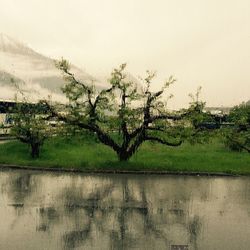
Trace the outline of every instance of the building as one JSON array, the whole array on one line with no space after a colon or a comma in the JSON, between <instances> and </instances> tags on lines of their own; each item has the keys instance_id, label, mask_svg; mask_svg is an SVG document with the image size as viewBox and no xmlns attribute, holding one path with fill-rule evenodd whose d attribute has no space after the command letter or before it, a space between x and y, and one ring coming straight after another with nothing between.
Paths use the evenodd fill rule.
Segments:
<instances>
[{"instance_id":1,"label":"building","mask_svg":"<svg viewBox=\"0 0 250 250\"><path fill-rule=\"evenodd\" d=\"M11 113L11 109L13 109L15 107L16 103L15 101L4 100L0 100L0 127L1 125L4 126L8 126L10 123L11 122L9 117L9 113Z\"/></svg>"}]
</instances>

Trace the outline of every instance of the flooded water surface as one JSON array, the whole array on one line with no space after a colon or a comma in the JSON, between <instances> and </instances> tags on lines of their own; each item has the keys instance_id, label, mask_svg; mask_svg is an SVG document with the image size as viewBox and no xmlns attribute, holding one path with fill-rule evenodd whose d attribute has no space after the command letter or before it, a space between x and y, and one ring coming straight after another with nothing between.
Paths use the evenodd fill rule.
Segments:
<instances>
[{"instance_id":1,"label":"flooded water surface","mask_svg":"<svg viewBox=\"0 0 250 250\"><path fill-rule=\"evenodd\" d=\"M194 250L198 249L205 250L250 250L250 178L210 177L169 176L115 175L98 175L53 173L22 170L0 170L0 249L9 250L29 250L86 249L144 249Z\"/></svg>"}]
</instances>

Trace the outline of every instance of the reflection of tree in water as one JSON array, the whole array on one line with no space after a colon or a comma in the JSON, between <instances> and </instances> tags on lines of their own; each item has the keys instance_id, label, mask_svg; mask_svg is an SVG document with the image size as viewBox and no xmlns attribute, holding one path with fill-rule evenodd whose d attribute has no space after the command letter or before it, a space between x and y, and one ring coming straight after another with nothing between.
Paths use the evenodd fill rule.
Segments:
<instances>
[{"instance_id":1,"label":"reflection of tree in water","mask_svg":"<svg viewBox=\"0 0 250 250\"><path fill-rule=\"evenodd\" d=\"M84 242L89 239L91 231L91 227L90 229L91 224L89 222L84 229L80 230L76 230L65 233L64 237L63 235L64 247L66 249L71 249L79 246L80 245L84 245Z\"/></svg>"},{"instance_id":2,"label":"reflection of tree in water","mask_svg":"<svg viewBox=\"0 0 250 250\"><path fill-rule=\"evenodd\" d=\"M109 185L99 188L97 188L85 198L83 192L76 192L75 188L68 188L62 193L62 197L65 202L65 211L69 217L70 215L74 221L77 228L71 231L65 233L63 237L64 244L64 248L68 249L76 247L80 245L84 245L85 241L89 240L93 240L91 233L94 227L98 228L99 231L103 233L105 232L104 222L105 218L113 208L102 208L99 203L100 201L110 195L113 189L113 185Z\"/></svg>"},{"instance_id":3,"label":"reflection of tree in water","mask_svg":"<svg viewBox=\"0 0 250 250\"><path fill-rule=\"evenodd\" d=\"M9 198L13 204L21 204L25 203L25 200L31 196L34 191L35 193L38 183L33 179L31 174L26 172L20 172L20 173L9 175L7 180L5 184L5 190L7 193Z\"/></svg>"},{"instance_id":4,"label":"reflection of tree in water","mask_svg":"<svg viewBox=\"0 0 250 250\"><path fill-rule=\"evenodd\" d=\"M38 214L40 219L37 226L36 225L36 230L44 232L49 230L51 225L53 225L53 226L59 222L60 214L57 210L56 208L51 206L52 207L41 207L37 209Z\"/></svg>"},{"instance_id":5,"label":"reflection of tree in water","mask_svg":"<svg viewBox=\"0 0 250 250\"><path fill-rule=\"evenodd\" d=\"M143 234L153 235L158 238L161 238L167 241L166 237L157 229L150 212L149 204L147 200L144 184L140 186L140 199L135 199L129 187L127 178L122 183L122 200L118 205L116 201L112 202L107 205L103 204L103 200L111 195L114 190L115 185L107 185L107 186L95 189L87 198L83 198L79 192L74 192L74 190L67 189L67 191L62 194L65 200L65 208L69 214L75 215L76 210L84 210L83 218L87 219L82 221L82 225L78 226L78 230L75 229L64 234L63 239L65 249L74 248L78 246L83 246L86 241L93 241L92 233L96 230L100 233L107 235L109 239L110 249L130 249L136 246L139 234ZM139 221L143 221L143 228L142 232L136 232L134 233L130 231L129 219L137 218L134 222ZM75 220L82 220L78 216ZM113 219L115 221L109 221Z\"/></svg>"},{"instance_id":6,"label":"reflection of tree in water","mask_svg":"<svg viewBox=\"0 0 250 250\"><path fill-rule=\"evenodd\" d=\"M190 218L186 215L185 208L180 208L180 204L189 204L187 199L181 202L173 201L166 211L160 205L160 209L153 211L159 204L151 204L146 189L149 185L142 180L138 183L132 182L127 177L122 179L108 183L104 183L98 187L94 186L93 190L90 192L85 191L85 187L80 188L73 183L62 190L57 198L61 200L64 206L60 207L40 208L40 231L46 231L53 223L58 224L62 220L67 221L67 227L63 226L63 231L62 240L64 249L85 248L89 248L96 245L105 249L130 249L149 244L153 246L155 242L160 241L163 249L169 249L171 241L171 225L179 224L189 236L188 242L197 250L197 238L199 234L201 226L201 221L198 217ZM168 230L164 230L167 226ZM144 249L150 249L150 245L149 247Z\"/></svg>"},{"instance_id":7,"label":"reflection of tree in water","mask_svg":"<svg viewBox=\"0 0 250 250\"><path fill-rule=\"evenodd\" d=\"M2 184L2 188L7 195L8 197L8 206L13 207L17 213L18 217L22 215L24 211L23 210L25 204L30 198L37 190L37 186L39 186L39 179L37 178L34 179L32 174L28 172L24 171L15 171L17 172L12 172Z\"/></svg>"},{"instance_id":8,"label":"reflection of tree in water","mask_svg":"<svg viewBox=\"0 0 250 250\"><path fill-rule=\"evenodd\" d=\"M174 178L148 177L122 176L98 177L71 175L62 178L47 176L45 180L39 175L24 171L15 171L10 175L3 175L1 183L1 190L3 194L3 201L7 200L6 204L13 207L7 208L12 214L14 219L10 220L10 229L16 228L26 221L32 222L28 230L36 229L34 236L40 239L56 239L57 244L60 249L164 249L176 249L180 245L188 245L189 250L201 249L203 234L207 231L206 215L209 211L200 209L206 206L206 202L211 202L217 207L215 212L224 211L228 213L232 207L231 200L237 200L236 209L242 209L245 213L249 211L249 194L250 188L249 181L234 180L234 185L228 185L224 179L216 179L213 187L208 187L210 182L203 179L198 180L179 178L177 182ZM224 197L223 201L217 202L219 196Z\"/></svg>"},{"instance_id":9,"label":"reflection of tree in water","mask_svg":"<svg viewBox=\"0 0 250 250\"><path fill-rule=\"evenodd\" d=\"M200 217L196 215L192 220L191 218L187 225L188 227L188 231L190 235L190 243L194 245L194 250L197 250L198 248L197 243L197 239L199 236L201 232L202 223Z\"/></svg>"},{"instance_id":10,"label":"reflection of tree in water","mask_svg":"<svg viewBox=\"0 0 250 250\"><path fill-rule=\"evenodd\" d=\"M149 202L148 201L145 190L145 183L143 182L138 186L139 190L140 197L139 199L135 199L129 187L127 178L122 182L123 196L123 200L120 207L119 207L117 219L119 223L119 230L111 232L110 237L110 249L130 249L136 247L138 243L138 235L140 238L143 233L146 237L151 236L164 240L167 244L167 239L163 233L159 230L157 228L152 215ZM132 225L129 225L129 217L136 218L131 222L135 224L138 220L143 222L143 228L138 230L133 234L133 232L130 232L129 227Z\"/></svg>"},{"instance_id":11,"label":"reflection of tree in water","mask_svg":"<svg viewBox=\"0 0 250 250\"><path fill-rule=\"evenodd\" d=\"M39 181L38 180L34 180L33 175L25 171L13 171L12 173L8 175L4 182L2 183L1 188L4 193L7 194L8 200L8 201L7 205L12 208L13 208L15 212L15 216L12 222L11 227L12 228L16 227L15 226L25 213L25 205L33 194L35 193L37 189L37 185L39 185Z\"/></svg>"}]
</instances>

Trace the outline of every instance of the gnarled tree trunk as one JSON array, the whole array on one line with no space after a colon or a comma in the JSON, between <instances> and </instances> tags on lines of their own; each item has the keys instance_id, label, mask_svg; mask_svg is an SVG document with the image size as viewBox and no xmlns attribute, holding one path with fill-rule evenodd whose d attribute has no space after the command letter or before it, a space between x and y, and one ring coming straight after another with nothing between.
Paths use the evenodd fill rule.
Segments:
<instances>
[{"instance_id":1,"label":"gnarled tree trunk","mask_svg":"<svg viewBox=\"0 0 250 250\"><path fill-rule=\"evenodd\" d=\"M40 144L38 143L33 143L35 144L31 144L31 157L34 158L38 158L40 154Z\"/></svg>"}]
</instances>

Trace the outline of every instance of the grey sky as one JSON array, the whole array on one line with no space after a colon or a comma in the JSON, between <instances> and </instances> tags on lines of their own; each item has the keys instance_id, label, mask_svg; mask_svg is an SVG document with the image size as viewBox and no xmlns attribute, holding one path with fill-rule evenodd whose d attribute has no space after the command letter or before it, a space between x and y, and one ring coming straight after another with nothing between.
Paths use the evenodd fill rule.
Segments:
<instances>
[{"instance_id":1,"label":"grey sky","mask_svg":"<svg viewBox=\"0 0 250 250\"><path fill-rule=\"evenodd\" d=\"M203 97L209 106L217 105L235 105L250 98L250 0L125 0L4 0L0 0L0 31L16 38L26 43L39 52L54 58L63 56L93 75L109 74L112 68L124 62L128 62L128 70L135 75L143 75L146 69L156 70L158 77L155 82L155 87L159 86L169 75L174 75L178 80L175 86L171 91L176 95L172 105L179 106L184 105L188 102L187 93L194 92L200 84L203 88Z\"/></svg>"}]
</instances>

